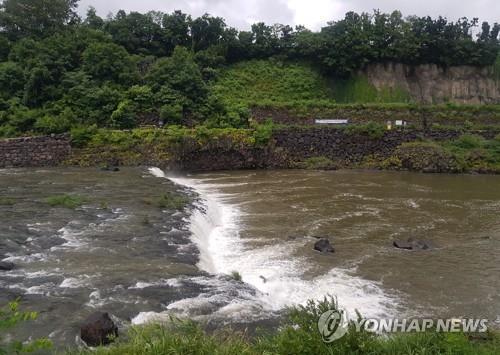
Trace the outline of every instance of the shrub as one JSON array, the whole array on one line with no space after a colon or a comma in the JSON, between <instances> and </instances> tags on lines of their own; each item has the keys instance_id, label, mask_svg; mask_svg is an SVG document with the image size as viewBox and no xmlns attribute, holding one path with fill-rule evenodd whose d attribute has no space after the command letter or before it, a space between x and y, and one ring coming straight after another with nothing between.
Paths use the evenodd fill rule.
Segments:
<instances>
[{"instance_id":1,"label":"shrub","mask_svg":"<svg viewBox=\"0 0 500 355\"><path fill-rule=\"evenodd\" d=\"M15 204L15 200L11 198L4 197L0 197L0 206L11 206Z\"/></svg>"},{"instance_id":2,"label":"shrub","mask_svg":"<svg viewBox=\"0 0 500 355\"><path fill-rule=\"evenodd\" d=\"M479 148L483 146L485 142L485 140L483 137L475 135L470 135L466 134L468 135L463 135L452 143L455 147L463 149L472 149Z\"/></svg>"},{"instance_id":3,"label":"shrub","mask_svg":"<svg viewBox=\"0 0 500 355\"><path fill-rule=\"evenodd\" d=\"M133 128L137 126L135 108L132 102L127 100L120 102L120 103L115 111L111 115L111 127L118 129L129 129Z\"/></svg>"},{"instance_id":4,"label":"shrub","mask_svg":"<svg viewBox=\"0 0 500 355\"><path fill-rule=\"evenodd\" d=\"M70 129L71 123L66 117L57 117L46 115L38 119L37 120L34 127L38 131L45 134L62 133L66 132Z\"/></svg>"},{"instance_id":5,"label":"shrub","mask_svg":"<svg viewBox=\"0 0 500 355\"><path fill-rule=\"evenodd\" d=\"M254 134L255 145L258 146L264 146L268 145L273 133L273 131L275 127L272 121L273 120L268 120L263 124L258 124L254 126Z\"/></svg>"},{"instance_id":6,"label":"shrub","mask_svg":"<svg viewBox=\"0 0 500 355\"><path fill-rule=\"evenodd\" d=\"M338 168L337 164L327 157L321 156L318 157L312 157L305 160L296 164L296 167L303 169L314 170L335 170Z\"/></svg>"},{"instance_id":7,"label":"shrub","mask_svg":"<svg viewBox=\"0 0 500 355\"><path fill-rule=\"evenodd\" d=\"M71 145L75 147L80 148L84 147L91 141L93 137L97 132L97 127L94 125L90 126L78 126L71 129L70 133L71 139Z\"/></svg>"},{"instance_id":8,"label":"shrub","mask_svg":"<svg viewBox=\"0 0 500 355\"><path fill-rule=\"evenodd\" d=\"M74 195L59 195L55 196L52 196L46 199L46 201L50 206L55 207L62 207L70 209L74 209L82 205L86 200L86 199L80 196Z\"/></svg>"},{"instance_id":9,"label":"shrub","mask_svg":"<svg viewBox=\"0 0 500 355\"><path fill-rule=\"evenodd\" d=\"M384 125L379 123L374 122L370 122L366 124L356 125L348 125L345 129L348 134L355 135L365 135L373 139L378 139L382 138L385 134L386 129Z\"/></svg>"},{"instance_id":10,"label":"shrub","mask_svg":"<svg viewBox=\"0 0 500 355\"><path fill-rule=\"evenodd\" d=\"M168 192L155 199L148 199L143 201L147 204L153 205L159 208L171 210L182 210L190 200L186 197L170 192Z\"/></svg>"},{"instance_id":11,"label":"shrub","mask_svg":"<svg viewBox=\"0 0 500 355\"><path fill-rule=\"evenodd\" d=\"M459 161L459 159L451 153L447 151L442 147L434 143L422 142L414 142L410 143L405 143L397 148L392 158L394 160L400 162L401 168L414 171L434 173L457 172L463 171L464 169L463 163Z\"/></svg>"},{"instance_id":12,"label":"shrub","mask_svg":"<svg viewBox=\"0 0 500 355\"><path fill-rule=\"evenodd\" d=\"M163 105L160 109L160 118L163 122L164 124L169 125L176 124L180 124L183 118L183 106L179 103L171 103L173 104Z\"/></svg>"},{"instance_id":13,"label":"shrub","mask_svg":"<svg viewBox=\"0 0 500 355\"><path fill-rule=\"evenodd\" d=\"M237 271L232 271L230 275L232 279L234 279L236 281L242 281L242 277L240 273Z\"/></svg>"},{"instance_id":14,"label":"shrub","mask_svg":"<svg viewBox=\"0 0 500 355\"><path fill-rule=\"evenodd\" d=\"M35 320L37 317L37 312L24 312L19 310L19 305L18 300L10 303L5 307L0 308L0 354L11 354L32 353L41 350L46 350L51 348L52 344L49 340L44 338L35 340L34 341L24 342L17 341L6 343L2 336L2 334L5 329L9 329L23 322Z\"/></svg>"}]
</instances>

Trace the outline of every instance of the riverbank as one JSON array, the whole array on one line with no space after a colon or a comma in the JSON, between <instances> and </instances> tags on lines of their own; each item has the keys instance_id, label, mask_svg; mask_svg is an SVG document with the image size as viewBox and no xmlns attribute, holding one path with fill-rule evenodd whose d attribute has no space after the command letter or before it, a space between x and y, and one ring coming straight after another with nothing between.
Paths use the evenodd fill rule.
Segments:
<instances>
[{"instance_id":1,"label":"riverbank","mask_svg":"<svg viewBox=\"0 0 500 355\"><path fill-rule=\"evenodd\" d=\"M341 127L295 126L280 126L268 123L255 125L252 129L211 129L204 127L190 128L173 126L162 129L146 128L124 131L89 128L74 130L71 135L62 135L4 140L0 144L0 167L59 166L101 167L108 166L159 166L170 170L187 171L205 171L251 169L358 169L401 170L432 173L479 173L500 174L500 129L494 126L485 130L445 127L429 130L396 128L388 131L382 124L372 123Z\"/></svg>"},{"instance_id":2,"label":"riverbank","mask_svg":"<svg viewBox=\"0 0 500 355\"><path fill-rule=\"evenodd\" d=\"M128 354L132 355L189 354L256 354L309 354L313 355L332 354L418 354L423 353L431 355L436 354L488 355L500 352L500 335L494 332L474 334L435 332L431 330L423 333L400 333L384 336L363 330L358 332L352 322L343 337L330 343L324 341L318 329L318 316L327 309L337 309L334 303L326 299L322 302L311 302L305 307L290 308L286 319L276 332L265 332L255 337L250 336L244 331L239 332L228 328L219 330L214 333L207 333L196 323L189 321L172 320L169 324L152 324L131 329L126 338L109 347L78 351L69 351L68 354L91 354L114 355Z\"/></svg>"}]
</instances>

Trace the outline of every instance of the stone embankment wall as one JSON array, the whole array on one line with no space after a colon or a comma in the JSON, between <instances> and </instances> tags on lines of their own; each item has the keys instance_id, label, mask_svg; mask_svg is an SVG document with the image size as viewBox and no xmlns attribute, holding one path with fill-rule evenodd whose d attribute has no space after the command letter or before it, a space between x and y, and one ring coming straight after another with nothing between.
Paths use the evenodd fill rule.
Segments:
<instances>
[{"instance_id":1,"label":"stone embankment wall","mask_svg":"<svg viewBox=\"0 0 500 355\"><path fill-rule=\"evenodd\" d=\"M168 164L169 168L194 171L224 170L231 169L292 168L296 167L297 163L309 158L318 157L325 157L339 163L340 166L347 167L353 166L367 158L372 157L381 159L390 157L401 144L419 140L423 138L439 141L457 138L463 133L455 130L425 131L417 130L398 130L386 131L382 137L371 137L366 134L353 134L341 129L325 127L310 128L302 127L288 128L275 131L267 147L246 147L239 145L233 147L229 145L198 147L194 146L190 149L183 149L181 154L174 157ZM498 132L484 131L470 132L479 135L491 140Z\"/></svg>"},{"instance_id":2,"label":"stone embankment wall","mask_svg":"<svg viewBox=\"0 0 500 355\"><path fill-rule=\"evenodd\" d=\"M169 147L165 146L152 147L145 143L121 151L102 146L71 150L69 136L54 136L11 139L0 141L0 168L52 166L63 164L90 166L119 165L137 166L142 165L155 165L178 170L201 171L247 169L294 168L297 164L309 158L324 157L336 162L342 167L352 167L368 158L382 159L390 157L400 145L407 142L418 141L423 138L439 141L458 138L462 133L457 130L438 130L434 131L414 130L392 130L373 136L366 132L354 132L333 127L290 127L274 131L267 145L262 145L233 141L229 137L202 143L188 139L178 145ZM487 139L492 139L500 132L487 130L469 133L480 135Z\"/></svg>"},{"instance_id":3,"label":"stone embankment wall","mask_svg":"<svg viewBox=\"0 0 500 355\"><path fill-rule=\"evenodd\" d=\"M29 137L0 140L0 168L21 167L31 167L56 166L69 157L71 150L70 141L68 135L54 135L48 136Z\"/></svg>"}]
</instances>

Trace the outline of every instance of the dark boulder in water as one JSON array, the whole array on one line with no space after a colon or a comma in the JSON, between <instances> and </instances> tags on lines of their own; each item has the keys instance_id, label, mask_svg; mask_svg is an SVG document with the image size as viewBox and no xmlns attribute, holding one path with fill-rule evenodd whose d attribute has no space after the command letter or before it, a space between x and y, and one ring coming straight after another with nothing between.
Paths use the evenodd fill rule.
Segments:
<instances>
[{"instance_id":1,"label":"dark boulder in water","mask_svg":"<svg viewBox=\"0 0 500 355\"><path fill-rule=\"evenodd\" d=\"M81 329L81 339L88 345L93 347L97 346L110 344L114 338L118 336L118 329L117 327L110 317L108 313L96 312L89 316L82 326Z\"/></svg>"},{"instance_id":2,"label":"dark boulder in water","mask_svg":"<svg viewBox=\"0 0 500 355\"><path fill-rule=\"evenodd\" d=\"M432 248L432 244L430 242L423 240L414 240L413 238L409 238L405 241L406 240L397 240L393 241L393 245L395 248L409 250L427 250Z\"/></svg>"},{"instance_id":3,"label":"dark boulder in water","mask_svg":"<svg viewBox=\"0 0 500 355\"><path fill-rule=\"evenodd\" d=\"M314 249L323 253L334 253L335 251L328 238L320 238L314 245Z\"/></svg>"},{"instance_id":4,"label":"dark boulder in water","mask_svg":"<svg viewBox=\"0 0 500 355\"><path fill-rule=\"evenodd\" d=\"M101 168L101 171L106 171L117 172L121 170L118 167L114 166L105 166Z\"/></svg>"},{"instance_id":5,"label":"dark boulder in water","mask_svg":"<svg viewBox=\"0 0 500 355\"><path fill-rule=\"evenodd\" d=\"M0 271L11 271L16 266L13 263L4 261L0 261Z\"/></svg>"}]
</instances>

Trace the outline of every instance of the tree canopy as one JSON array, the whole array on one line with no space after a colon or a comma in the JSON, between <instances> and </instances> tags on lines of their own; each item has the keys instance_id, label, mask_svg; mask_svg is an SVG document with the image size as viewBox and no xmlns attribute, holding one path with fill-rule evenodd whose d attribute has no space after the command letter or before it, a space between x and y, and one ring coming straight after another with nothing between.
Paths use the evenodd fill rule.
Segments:
<instances>
[{"instance_id":1,"label":"tree canopy","mask_svg":"<svg viewBox=\"0 0 500 355\"><path fill-rule=\"evenodd\" d=\"M0 5L0 136L8 136L26 131L59 132L77 125L92 125L132 128L140 118L151 117L170 123L193 122L211 122L220 125L243 125L248 115L244 109L227 104L211 90L221 68L228 64L250 60L276 57L282 60L307 61L330 76L348 78L368 63L397 62L412 64L434 63L443 66L464 65L487 66L496 62L499 50L500 24L479 23L477 19L461 18L454 22L442 17L405 17L398 11L388 14L377 11L370 13L347 13L343 19L327 23L320 31L314 32L302 26L256 23L247 31L240 31L227 25L224 19L207 14L194 18L180 11L165 13L154 11L144 13L120 11L103 19L90 7L84 19L77 15L78 0L4 0Z\"/></svg>"}]
</instances>

